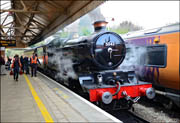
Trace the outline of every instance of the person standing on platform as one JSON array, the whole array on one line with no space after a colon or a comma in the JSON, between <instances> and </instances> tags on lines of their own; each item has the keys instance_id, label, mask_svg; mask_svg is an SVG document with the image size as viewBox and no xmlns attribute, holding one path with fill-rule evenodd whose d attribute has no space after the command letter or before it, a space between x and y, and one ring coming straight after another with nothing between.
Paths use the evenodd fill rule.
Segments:
<instances>
[{"instance_id":1,"label":"person standing on platform","mask_svg":"<svg viewBox=\"0 0 180 123\"><path fill-rule=\"evenodd\" d=\"M29 74L29 61L27 56L25 56L23 60L24 64L24 69L26 72L26 74Z\"/></svg>"},{"instance_id":2,"label":"person standing on platform","mask_svg":"<svg viewBox=\"0 0 180 123\"><path fill-rule=\"evenodd\" d=\"M23 55L22 57L21 55L20 60L22 67L22 71L24 74L24 66L23 59Z\"/></svg>"},{"instance_id":3,"label":"person standing on platform","mask_svg":"<svg viewBox=\"0 0 180 123\"><path fill-rule=\"evenodd\" d=\"M36 56L34 52L32 57L31 55L30 61L31 65L31 77L33 77L33 74L36 78L37 65L37 61L41 66L41 64L37 56L37 54Z\"/></svg>"},{"instance_id":4,"label":"person standing on platform","mask_svg":"<svg viewBox=\"0 0 180 123\"><path fill-rule=\"evenodd\" d=\"M14 70L14 80L18 81L19 70L21 66L22 67L20 60L18 55L16 54L13 61L12 66L12 67Z\"/></svg>"},{"instance_id":5,"label":"person standing on platform","mask_svg":"<svg viewBox=\"0 0 180 123\"><path fill-rule=\"evenodd\" d=\"M0 56L0 75L6 75L5 68L5 61L3 56Z\"/></svg>"},{"instance_id":6,"label":"person standing on platform","mask_svg":"<svg viewBox=\"0 0 180 123\"><path fill-rule=\"evenodd\" d=\"M12 60L8 55L7 58L7 63L6 63L8 67L7 69L10 70L11 60Z\"/></svg>"}]
</instances>

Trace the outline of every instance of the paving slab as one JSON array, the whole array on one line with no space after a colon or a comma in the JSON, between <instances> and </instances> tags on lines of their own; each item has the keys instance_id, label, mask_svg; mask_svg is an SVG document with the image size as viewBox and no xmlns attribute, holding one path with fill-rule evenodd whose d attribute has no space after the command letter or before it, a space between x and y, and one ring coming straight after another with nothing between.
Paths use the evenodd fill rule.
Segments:
<instances>
[{"instance_id":1,"label":"paving slab","mask_svg":"<svg viewBox=\"0 0 180 123\"><path fill-rule=\"evenodd\" d=\"M43 122L48 121L48 117L52 118L52 122L122 122L102 110L91 103L82 99L82 98L61 85L57 84L52 80L39 73L38 73L37 77L32 77L29 75L19 75L19 81L17 82L13 80L13 76L8 75L1 75L1 122Z\"/></svg>"}]
</instances>

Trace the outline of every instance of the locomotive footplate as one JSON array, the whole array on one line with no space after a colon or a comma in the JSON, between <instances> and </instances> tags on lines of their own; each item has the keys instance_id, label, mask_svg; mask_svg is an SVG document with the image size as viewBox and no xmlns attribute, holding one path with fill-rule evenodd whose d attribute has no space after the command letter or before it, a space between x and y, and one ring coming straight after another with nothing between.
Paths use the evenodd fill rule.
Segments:
<instances>
[{"instance_id":1,"label":"locomotive footplate","mask_svg":"<svg viewBox=\"0 0 180 123\"><path fill-rule=\"evenodd\" d=\"M127 71L111 70L107 70L109 71L95 72L92 74L87 74L79 75L79 81L83 89L84 88L90 89L101 88L110 88L117 87L117 82L119 82L121 86L122 86L126 85L124 86L137 85L138 83L138 81L134 72L135 71Z\"/></svg>"},{"instance_id":2,"label":"locomotive footplate","mask_svg":"<svg viewBox=\"0 0 180 123\"><path fill-rule=\"evenodd\" d=\"M138 101L139 100L141 96L146 96L150 99L154 98L155 94L153 87L152 89L152 84L144 82L138 81L134 72L135 71L124 71L112 70L114 71L109 70L109 71L98 72L93 74L88 74L81 76L80 74L79 79L80 83L84 91L88 92L89 93L90 101L93 102L101 101L106 104L110 104L112 101L113 100L117 100L124 99L124 98L128 101L130 101L134 103Z\"/></svg>"}]
</instances>

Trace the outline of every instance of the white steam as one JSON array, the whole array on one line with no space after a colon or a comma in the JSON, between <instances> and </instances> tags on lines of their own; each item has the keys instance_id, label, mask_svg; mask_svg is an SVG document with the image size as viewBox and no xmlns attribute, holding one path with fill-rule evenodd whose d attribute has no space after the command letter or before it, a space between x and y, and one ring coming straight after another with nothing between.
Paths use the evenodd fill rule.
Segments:
<instances>
[{"instance_id":1,"label":"white steam","mask_svg":"<svg viewBox=\"0 0 180 123\"><path fill-rule=\"evenodd\" d=\"M143 72L144 64L146 64L148 60L147 59L146 55L147 53L147 49L144 47L138 47L134 45L129 45L127 51L124 61L122 63L118 68L119 70L126 71L135 71L136 73L137 74L141 76L143 76Z\"/></svg>"},{"instance_id":2,"label":"white steam","mask_svg":"<svg viewBox=\"0 0 180 123\"><path fill-rule=\"evenodd\" d=\"M55 76L55 78L59 78L64 80L68 80L69 78L76 79L77 77L77 76L74 71L73 67L72 56L71 58L64 55L63 52L59 51L61 52L54 52L50 50L48 50L48 52L53 54L53 56L51 56L48 58L48 62L50 62L53 66L51 67L55 67L56 70L58 70Z\"/></svg>"}]
</instances>

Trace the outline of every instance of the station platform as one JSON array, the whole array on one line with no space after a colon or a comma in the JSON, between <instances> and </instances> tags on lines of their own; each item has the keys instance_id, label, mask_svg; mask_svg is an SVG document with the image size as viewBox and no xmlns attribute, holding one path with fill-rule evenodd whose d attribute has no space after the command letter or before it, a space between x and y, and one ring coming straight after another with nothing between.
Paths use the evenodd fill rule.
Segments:
<instances>
[{"instance_id":1,"label":"station platform","mask_svg":"<svg viewBox=\"0 0 180 123\"><path fill-rule=\"evenodd\" d=\"M19 76L19 81L15 81L12 76L9 75L9 70L6 75L1 75L1 122L122 122L93 104L61 85L53 80L47 77L40 73L37 74L37 77L32 77L29 75L24 74Z\"/></svg>"}]
</instances>

